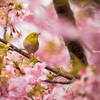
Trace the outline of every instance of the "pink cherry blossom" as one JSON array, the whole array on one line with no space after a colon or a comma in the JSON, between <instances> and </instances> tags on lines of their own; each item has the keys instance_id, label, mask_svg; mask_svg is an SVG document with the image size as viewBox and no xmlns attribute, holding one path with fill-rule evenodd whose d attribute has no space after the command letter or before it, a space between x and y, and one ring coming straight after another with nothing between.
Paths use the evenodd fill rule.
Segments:
<instances>
[{"instance_id":1,"label":"pink cherry blossom","mask_svg":"<svg viewBox=\"0 0 100 100\"><path fill-rule=\"evenodd\" d=\"M15 78L10 81L9 82L9 89L8 87L9 91L9 97L20 98L27 93L26 92L25 89L26 91L26 87L28 84L25 78L21 77L16 77L18 78Z\"/></svg>"},{"instance_id":2,"label":"pink cherry blossom","mask_svg":"<svg viewBox=\"0 0 100 100\"><path fill-rule=\"evenodd\" d=\"M32 100L32 99L26 96L25 96L21 99L24 100Z\"/></svg>"},{"instance_id":3,"label":"pink cherry blossom","mask_svg":"<svg viewBox=\"0 0 100 100\"><path fill-rule=\"evenodd\" d=\"M38 79L37 77L37 81L38 83L42 82L42 81L47 79L46 75L44 75L40 76Z\"/></svg>"},{"instance_id":4,"label":"pink cherry blossom","mask_svg":"<svg viewBox=\"0 0 100 100\"><path fill-rule=\"evenodd\" d=\"M6 69L9 73L14 74L14 71L15 69L13 65L6 65Z\"/></svg>"},{"instance_id":5,"label":"pink cherry blossom","mask_svg":"<svg viewBox=\"0 0 100 100\"><path fill-rule=\"evenodd\" d=\"M46 67L46 64L45 63L36 63L35 66L33 68L26 68L24 70L26 75L26 79L28 83L33 84L33 85L37 84L38 82L40 82L39 80L40 80L40 77L42 78L42 75L43 75L43 70L44 70L44 68ZM37 80L38 79L38 81ZM38 78L39 78L39 79Z\"/></svg>"},{"instance_id":6,"label":"pink cherry blossom","mask_svg":"<svg viewBox=\"0 0 100 100\"><path fill-rule=\"evenodd\" d=\"M46 96L45 94L44 100L53 100L53 96L51 94L47 94Z\"/></svg>"},{"instance_id":7,"label":"pink cherry blossom","mask_svg":"<svg viewBox=\"0 0 100 100\"><path fill-rule=\"evenodd\" d=\"M0 97L0 100L5 100L5 97Z\"/></svg>"},{"instance_id":8,"label":"pink cherry blossom","mask_svg":"<svg viewBox=\"0 0 100 100\"><path fill-rule=\"evenodd\" d=\"M19 39L22 35L21 32L17 32L18 34Z\"/></svg>"},{"instance_id":9,"label":"pink cherry blossom","mask_svg":"<svg viewBox=\"0 0 100 100\"><path fill-rule=\"evenodd\" d=\"M75 81L72 85L72 89L71 87L72 91L77 91L77 93L81 95L80 97L78 94L75 99L76 100L78 100L76 99L80 100L79 98L81 98L81 100L83 100L87 99L85 100L92 100L90 99L97 100L100 98L99 91L100 91L100 87L99 83L100 85L100 81L99 77L100 75L95 76L91 71L87 71L87 73L86 74L82 76L81 80L79 80ZM82 96L83 95L85 95L85 98L83 97Z\"/></svg>"},{"instance_id":10,"label":"pink cherry blossom","mask_svg":"<svg viewBox=\"0 0 100 100\"><path fill-rule=\"evenodd\" d=\"M66 92L65 93L65 89L64 91L63 89L59 87L55 87L52 92L52 93L45 96L44 99L45 100L50 100L54 99L61 100L73 100L74 98L74 96L72 96ZM58 93L58 91L59 91L59 92Z\"/></svg>"},{"instance_id":11,"label":"pink cherry blossom","mask_svg":"<svg viewBox=\"0 0 100 100\"><path fill-rule=\"evenodd\" d=\"M28 9L26 5L27 4L23 4L24 8L19 11L13 10L11 11L9 15L11 19L11 22L12 20L13 24L17 24L19 22L23 22L24 18L25 20L29 15L33 15L32 14ZM25 5L25 6L24 7L24 5Z\"/></svg>"}]
</instances>

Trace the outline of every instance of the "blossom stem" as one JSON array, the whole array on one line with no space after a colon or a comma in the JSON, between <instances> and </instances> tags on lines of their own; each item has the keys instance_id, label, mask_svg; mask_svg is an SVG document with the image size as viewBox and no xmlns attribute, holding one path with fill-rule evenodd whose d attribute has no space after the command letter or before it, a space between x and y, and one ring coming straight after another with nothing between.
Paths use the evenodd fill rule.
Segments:
<instances>
[{"instance_id":1,"label":"blossom stem","mask_svg":"<svg viewBox=\"0 0 100 100\"><path fill-rule=\"evenodd\" d=\"M76 80L64 81L66 82L58 81L46 80L42 81L44 82L57 84L70 84Z\"/></svg>"},{"instance_id":2,"label":"blossom stem","mask_svg":"<svg viewBox=\"0 0 100 100\"><path fill-rule=\"evenodd\" d=\"M10 3L5 6L7 10L7 11L5 15L6 23L5 21L4 31L4 35L3 37L6 41L6 36L7 28L8 20L8 16L9 12L13 9L9 9L9 6L14 4Z\"/></svg>"}]
</instances>

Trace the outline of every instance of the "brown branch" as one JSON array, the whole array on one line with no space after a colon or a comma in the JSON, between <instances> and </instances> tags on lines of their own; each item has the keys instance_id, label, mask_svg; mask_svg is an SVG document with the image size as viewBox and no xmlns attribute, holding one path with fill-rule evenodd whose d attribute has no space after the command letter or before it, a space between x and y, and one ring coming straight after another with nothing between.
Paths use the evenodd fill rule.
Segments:
<instances>
[{"instance_id":1,"label":"brown branch","mask_svg":"<svg viewBox=\"0 0 100 100\"><path fill-rule=\"evenodd\" d=\"M6 5L2 4L0 4L0 7L6 7L14 4L12 3L10 3Z\"/></svg>"},{"instance_id":2,"label":"brown branch","mask_svg":"<svg viewBox=\"0 0 100 100\"><path fill-rule=\"evenodd\" d=\"M14 4L10 2L8 5L8 6L13 5L14 5Z\"/></svg>"},{"instance_id":3,"label":"brown branch","mask_svg":"<svg viewBox=\"0 0 100 100\"><path fill-rule=\"evenodd\" d=\"M42 81L45 82L49 83L62 84L70 84L76 80L64 81L66 82L57 81L47 80Z\"/></svg>"},{"instance_id":4,"label":"brown branch","mask_svg":"<svg viewBox=\"0 0 100 100\"><path fill-rule=\"evenodd\" d=\"M0 5L0 7L5 7L5 5Z\"/></svg>"},{"instance_id":5,"label":"brown branch","mask_svg":"<svg viewBox=\"0 0 100 100\"><path fill-rule=\"evenodd\" d=\"M14 4L12 3L10 3L6 5L5 6L7 10L5 17L6 20L4 28L4 34L3 38L6 39L7 26L8 22L8 16L9 12L13 9L9 9L9 6Z\"/></svg>"},{"instance_id":6,"label":"brown branch","mask_svg":"<svg viewBox=\"0 0 100 100\"><path fill-rule=\"evenodd\" d=\"M7 6L7 12L5 16L6 22L5 21L4 32L4 36L3 36L5 40L6 38L7 27L8 21L8 16L9 10L9 6Z\"/></svg>"},{"instance_id":7,"label":"brown branch","mask_svg":"<svg viewBox=\"0 0 100 100\"><path fill-rule=\"evenodd\" d=\"M26 57L26 58L31 59L31 58L28 54L24 52L20 49L17 48L17 47L10 43L10 49L11 47L12 49L13 50L21 54ZM9 42L4 39L0 38L0 41L5 44L8 44Z\"/></svg>"},{"instance_id":8,"label":"brown branch","mask_svg":"<svg viewBox=\"0 0 100 100\"><path fill-rule=\"evenodd\" d=\"M71 62L74 68L76 62L74 56L71 54L74 54L80 61L84 66L85 68L88 64L87 59L82 45L80 42L80 40L76 39L78 40L68 40L64 39L65 44L68 48L71 59Z\"/></svg>"},{"instance_id":9,"label":"brown branch","mask_svg":"<svg viewBox=\"0 0 100 100\"><path fill-rule=\"evenodd\" d=\"M18 67L15 68L18 69L21 75L25 75L24 71L23 73L22 70Z\"/></svg>"},{"instance_id":10,"label":"brown branch","mask_svg":"<svg viewBox=\"0 0 100 100\"><path fill-rule=\"evenodd\" d=\"M67 74L67 73L68 72L64 73L57 69L50 67L48 65L44 68L58 75L59 76L61 76L70 80L74 79L74 77Z\"/></svg>"}]
</instances>

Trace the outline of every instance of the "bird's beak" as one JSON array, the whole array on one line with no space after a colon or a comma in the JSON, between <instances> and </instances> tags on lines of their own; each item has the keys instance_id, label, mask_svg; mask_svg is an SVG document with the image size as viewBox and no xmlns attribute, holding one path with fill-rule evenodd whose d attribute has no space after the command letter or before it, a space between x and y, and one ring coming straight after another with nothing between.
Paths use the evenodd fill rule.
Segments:
<instances>
[{"instance_id":1,"label":"bird's beak","mask_svg":"<svg viewBox=\"0 0 100 100\"><path fill-rule=\"evenodd\" d=\"M41 33L38 33L39 36Z\"/></svg>"}]
</instances>

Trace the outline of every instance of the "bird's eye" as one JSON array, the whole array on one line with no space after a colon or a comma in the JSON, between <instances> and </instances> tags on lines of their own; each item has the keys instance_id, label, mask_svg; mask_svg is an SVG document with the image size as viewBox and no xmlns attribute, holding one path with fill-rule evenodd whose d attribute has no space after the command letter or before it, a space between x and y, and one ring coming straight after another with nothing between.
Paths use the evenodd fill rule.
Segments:
<instances>
[{"instance_id":1,"label":"bird's eye","mask_svg":"<svg viewBox=\"0 0 100 100\"><path fill-rule=\"evenodd\" d=\"M36 35L37 34L32 34L32 37L35 37Z\"/></svg>"}]
</instances>

